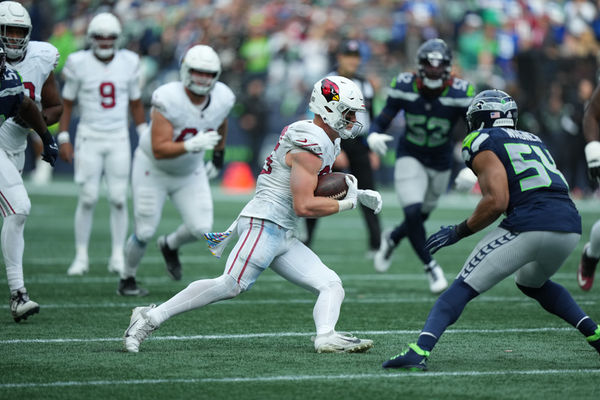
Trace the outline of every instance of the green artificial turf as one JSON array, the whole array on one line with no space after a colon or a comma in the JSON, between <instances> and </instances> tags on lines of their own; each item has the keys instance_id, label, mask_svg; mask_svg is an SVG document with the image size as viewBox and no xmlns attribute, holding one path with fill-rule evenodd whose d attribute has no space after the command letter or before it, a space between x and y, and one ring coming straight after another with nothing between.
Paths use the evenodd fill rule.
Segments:
<instances>
[{"instance_id":1,"label":"green artificial turf","mask_svg":"<svg viewBox=\"0 0 600 400\"><path fill-rule=\"evenodd\" d=\"M575 330L522 295L509 278L468 305L459 321L446 332L432 353L427 373L403 373L383 370L380 363L400 352L405 344L415 340L436 297L430 293L422 267L406 240L396 249L392 266L387 274L375 274L371 261L366 259L366 232L358 210L326 218L320 222L313 247L325 264L337 271L345 285L346 296L337 329L375 340L375 347L365 354L315 354L310 336L314 335L312 312L315 296L266 270L252 289L237 298L180 315L164 323L143 345L138 355L123 352L121 336L128 325L132 307L163 302L196 279L215 277L222 272L225 260L213 258L203 242L191 244L180 250L185 272L180 282L169 280L155 243L150 243L138 273L140 284L151 291L146 298L124 298L115 294L118 278L107 271L110 243L107 199L101 198L96 208L90 250L90 273L80 278L65 275L73 256L73 216L76 203L75 190L70 183L57 182L44 189L30 188L32 211L26 225L25 278L30 297L41 304L41 312L18 324L12 321L7 300L0 308L0 398L55 399L81 398L142 399L385 399L413 398L418 399L591 399L599 396L600 357ZM584 225L583 240L554 279L567 288L592 318L599 320L600 281L589 293L578 289L575 274L582 246L600 212L596 199L579 203ZM457 223L468 216L478 197L465 195L445 196L426 224L429 234L443 224ZM483 236L481 232L435 254L450 282L476 242ZM215 230L224 230L242 207L249 196L224 194L215 186ZM401 221L402 213L392 191L385 190L382 223L387 228ZM157 235L169 232L180 223L179 216L168 202ZM5 276L0 280L9 299Z\"/></svg>"}]
</instances>

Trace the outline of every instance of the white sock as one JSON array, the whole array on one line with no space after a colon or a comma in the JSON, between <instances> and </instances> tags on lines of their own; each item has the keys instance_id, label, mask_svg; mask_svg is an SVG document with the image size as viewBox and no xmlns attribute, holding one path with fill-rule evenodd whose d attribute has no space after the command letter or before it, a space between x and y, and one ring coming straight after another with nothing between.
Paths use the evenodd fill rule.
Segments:
<instances>
[{"instance_id":1,"label":"white sock","mask_svg":"<svg viewBox=\"0 0 600 400\"><path fill-rule=\"evenodd\" d=\"M338 281L330 284L326 288L321 290L313 310L313 318L315 322L316 330L317 335L325 334L334 330L339 317L341 305L343 301L345 294L343 287Z\"/></svg>"},{"instance_id":2,"label":"white sock","mask_svg":"<svg viewBox=\"0 0 600 400\"><path fill-rule=\"evenodd\" d=\"M125 248L125 266L124 271L120 274L121 279L125 279L129 277L135 277L137 269L142 258L145 253L146 247L147 244L138 240L136 236L132 234L127 241Z\"/></svg>"},{"instance_id":3,"label":"white sock","mask_svg":"<svg viewBox=\"0 0 600 400\"><path fill-rule=\"evenodd\" d=\"M126 206L121 206L119 207L111 203L110 210L110 223L112 242L112 256L122 256L123 252L123 248L126 238L128 227L128 211Z\"/></svg>"},{"instance_id":4,"label":"white sock","mask_svg":"<svg viewBox=\"0 0 600 400\"><path fill-rule=\"evenodd\" d=\"M89 206L83 205L81 201L79 201L75 213L75 246L78 254L83 251L86 256L90 237L91 234L94 206Z\"/></svg>"},{"instance_id":5,"label":"white sock","mask_svg":"<svg viewBox=\"0 0 600 400\"><path fill-rule=\"evenodd\" d=\"M153 309L148 312L148 316L153 325L158 326L168 319L178 314L191 310L222 300L231 298L236 296L240 293L240 289L234 278L229 275L223 275L217 278L194 281L181 291L164 303Z\"/></svg>"},{"instance_id":6,"label":"white sock","mask_svg":"<svg viewBox=\"0 0 600 400\"><path fill-rule=\"evenodd\" d=\"M11 292L24 287L23 268L22 264L24 249L24 228L27 215L12 214L5 217L2 227L0 237L2 252L6 269L8 284Z\"/></svg>"},{"instance_id":7,"label":"white sock","mask_svg":"<svg viewBox=\"0 0 600 400\"><path fill-rule=\"evenodd\" d=\"M175 231L171 233L166 236L166 242L170 249L174 250L185 244L193 242L198 240L187 228L183 223Z\"/></svg>"},{"instance_id":8,"label":"white sock","mask_svg":"<svg viewBox=\"0 0 600 400\"><path fill-rule=\"evenodd\" d=\"M587 256L594 258L600 258L600 219L594 223L594 224L591 230L589 242L590 244L587 250Z\"/></svg>"}]
</instances>

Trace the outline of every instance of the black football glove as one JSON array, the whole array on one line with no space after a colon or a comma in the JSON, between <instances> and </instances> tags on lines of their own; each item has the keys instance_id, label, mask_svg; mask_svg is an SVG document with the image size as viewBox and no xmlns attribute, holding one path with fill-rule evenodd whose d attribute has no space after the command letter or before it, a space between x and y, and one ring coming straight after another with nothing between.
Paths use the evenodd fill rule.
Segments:
<instances>
[{"instance_id":1,"label":"black football glove","mask_svg":"<svg viewBox=\"0 0 600 400\"><path fill-rule=\"evenodd\" d=\"M52 166L54 166L58 155L58 147L56 142L53 136L47 131L41 136L43 143L43 151L41 155L43 160L47 162Z\"/></svg>"}]
</instances>

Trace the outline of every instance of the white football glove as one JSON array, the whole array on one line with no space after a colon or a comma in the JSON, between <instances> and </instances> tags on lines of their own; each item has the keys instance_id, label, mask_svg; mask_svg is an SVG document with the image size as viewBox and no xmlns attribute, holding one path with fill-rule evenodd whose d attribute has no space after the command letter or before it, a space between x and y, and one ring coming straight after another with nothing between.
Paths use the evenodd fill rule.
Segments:
<instances>
[{"instance_id":1,"label":"white football glove","mask_svg":"<svg viewBox=\"0 0 600 400\"><path fill-rule=\"evenodd\" d=\"M358 195L357 182L356 178L352 174L347 174L345 178L346 183L348 187L346 195L343 199L338 201L339 205L339 209L338 212L349 210L356 208L358 199Z\"/></svg>"},{"instance_id":2,"label":"white football glove","mask_svg":"<svg viewBox=\"0 0 600 400\"><path fill-rule=\"evenodd\" d=\"M208 131L203 131L199 132L194 136L188 140L184 141L184 147L187 152L195 153L204 150L210 150L214 148L216 144L220 141L221 137L217 131L212 130Z\"/></svg>"},{"instance_id":3,"label":"white football glove","mask_svg":"<svg viewBox=\"0 0 600 400\"><path fill-rule=\"evenodd\" d=\"M359 202L363 205L373 210L376 215L381 211L382 207L382 198L379 192L372 190L363 190L359 189L357 196Z\"/></svg>"},{"instance_id":4,"label":"white football glove","mask_svg":"<svg viewBox=\"0 0 600 400\"><path fill-rule=\"evenodd\" d=\"M216 178L219 174L220 170L214 165L212 161L207 161L205 165L205 171L208 179L211 180Z\"/></svg>"},{"instance_id":5,"label":"white football glove","mask_svg":"<svg viewBox=\"0 0 600 400\"><path fill-rule=\"evenodd\" d=\"M596 182L600 182L600 141L592 141L586 145L584 150L588 168L588 173L591 180Z\"/></svg>"},{"instance_id":6,"label":"white football glove","mask_svg":"<svg viewBox=\"0 0 600 400\"><path fill-rule=\"evenodd\" d=\"M367 142L371 150L375 152L381 156L383 156L387 153L388 149L386 142L394 140L393 136L374 132L367 135Z\"/></svg>"},{"instance_id":7,"label":"white football glove","mask_svg":"<svg viewBox=\"0 0 600 400\"><path fill-rule=\"evenodd\" d=\"M455 185L455 189L458 191L465 192L470 191L477 182L477 177L470 168L462 168L457 175L454 181Z\"/></svg>"}]
</instances>

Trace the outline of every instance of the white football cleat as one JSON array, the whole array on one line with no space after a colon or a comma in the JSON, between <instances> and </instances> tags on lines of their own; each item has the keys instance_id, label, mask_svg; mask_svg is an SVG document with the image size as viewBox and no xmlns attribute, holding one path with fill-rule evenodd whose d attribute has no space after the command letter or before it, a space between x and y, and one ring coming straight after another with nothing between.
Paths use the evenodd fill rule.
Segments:
<instances>
[{"instance_id":1,"label":"white football cleat","mask_svg":"<svg viewBox=\"0 0 600 400\"><path fill-rule=\"evenodd\" d=\"M146 313L157 305L151 304L150 306L144 307L137 307L133 309L128 329L124 332L124 345L127 352L139 352L139 346L152 332L158 328L158 326L153 325L149 320Z\"/></svg>"},{"instance_id":2,"label":"white football cleat","mask_svg":"<svg viewBox=\"0 0 600 400\"><path fill-rule=\"evenodd\" d=\"M67 275L72 276L80 276L86 274L89 270L89 266L88 257L76 256L72 263L67 271Z\"/></svg>"},{"instance_id":3,"label":"white football cleat","mask_svg":"<svg viewBox=\"0 0 600 400\"><path fill-rule=\"evenodd\" d=\"M110 259L108 265L108 270L110 273L114 273L119 274L125 270L125 263L123 254L113 254Z\"/></svg>"},{"instance_id":4,"label":"white football cleat","mask_svg":"<svg viewBox=\"0 0 600 400\"><path fill-rule=\"evenodd\" d=\"M39 304L29 299L28 293L24 287L11 293L10 303L10 307L11 313L15 322L19 322L23 319L27 319L31 315L38 313L40 308Z\"/></svg>"},{"instance_id":5,"label":"white football cleat","mask_svg":"<svg viewBox=\"0 0 600 400\"><path fill-rule=\"evenodd\" d=\"M392 232L392 229L382 231L381 238L381 242L380 247L377 251L374 256L374 269L378 272L383 273L387 271L390 267L392 262L392 258L393 250L398 246L393 241L390 236Z\"/></svg>"},{"instance_id":6,"label":"white football cleat","mask_svg":"<svg viewBox=\"0 0 600 400\"><path fill-rule=\"evenodd\" d=\"M318 335L313 337L315 350L318 353L340 353L344 352L349 353L365 352L373 346L373 341L369 339L359 339L348 333L342 333L331 331L330 333Z\"/></svg>"},{"instance_id":7,"label":"white football cleat","mask_svg":"<svg viewBox=\"0 0 600 400\"><path fill-rule=\"evenodd\" d=\"M430 291L435 294L441 293L443 291L448 287L448 284L442 269L436 261L432 260L430 263L424 266L424 270L427 275L429 283Z\"/></svg>"}]
</instances>

